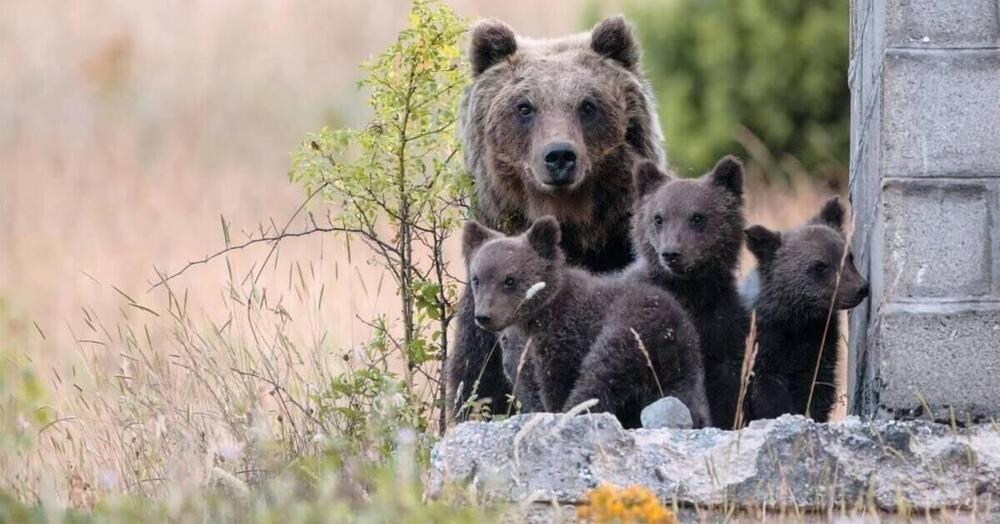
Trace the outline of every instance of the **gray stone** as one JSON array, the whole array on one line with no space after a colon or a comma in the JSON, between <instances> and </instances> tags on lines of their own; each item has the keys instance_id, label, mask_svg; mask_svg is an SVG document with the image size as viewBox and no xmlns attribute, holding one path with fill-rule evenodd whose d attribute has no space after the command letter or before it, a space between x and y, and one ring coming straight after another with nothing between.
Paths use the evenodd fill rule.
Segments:
<instances>
[{"instance_id":1,"label":"gray stone","mask_svg":"<svg viewBox=\"0 0 1000 524\"><path fill-rule=\"evenodd\" d=\"M996 0L889 0L887 8L887 39L892 47L989 47L997 45L1000 34L1000 21L998 21L998 8Z\"/></svg>"},{"instance_id":2,"label":"gray stone","mask_svg":"<svg viewBox=\"0 0 1000 524\"><path fill-rule=\"evenodd\" d=\"M690 429L694 426L690 411L683 402L674 397L669 396L660 399L650 404L643 409L640 417L643 428L652 429L666 428L685 429Z\"/></svg>"},{"instance_id":3,"label":"gray stone","mask_svg":"<svg viewBox=\"0 0 1000 524\"><path fill-rule=\"evenodd\" d=\"M838 423L819 424L799 416L784 416L776 420L756 421L742 431L657 429L623 430L615 418L607 414L571 416L546 413L516 416L498 423L470 422L453 427L433 449L426 485L428 497L440 497L454 484L465 488L487 504L512 504L519 508L579 504L587 491L605 482L622 486L637 484L651 488L665 503L684 507L714 508L724 513L746 509L781 514L785 512L817 512L828 516L867 515L879 511L950 511L975 509L981 518L1000 512L1000 429L987 425L958 429L922 421L899 422L895 421L863 422L855 416Z\"/></svg>"},{"instance_id":4,"label":"gray stone","mask_svg":"<svg viewBox=\"0 0 1000 524\"><path fill-rule=\"evenodd\" d=\"M958 421L1000 419L1000 304L993 304L988 310L986 304L979 304L974 309L962 304L923 305L919 304L894 304L885 308L877 334L879 342L874 379L879 384L878 403L881 411L894 416L918 415L930 407L936 419L949 420L953 415Z\"/></svg>"},{"instance_id":5,"label":"gray stone","mask_svg":"<svg viewBox=\"0 0 1000 524\"><path fill-rule=\"evenodd\" d=\"M990 295L993 287L993 247L991 238L992 220L992 195L985 183L974 181L918 181L893 179L885 183L883 192L884 242L888 248L884 254L885 280L892 282L892 298L936 297L969 298Z\"/></svg>"},{"instance_id":6,"label":"gray stone","mask_svg":"<svg viewBox=\"0 0 1000 524\"><path fill-rule=\"evenodd\" d=\"M1000 117L1000 50L950 52L906 50L888 50L885 60L882 107L883 115L883 176L908 177L1000 176L1000 137L997 124Z\"/></svg>"}]
</instances>

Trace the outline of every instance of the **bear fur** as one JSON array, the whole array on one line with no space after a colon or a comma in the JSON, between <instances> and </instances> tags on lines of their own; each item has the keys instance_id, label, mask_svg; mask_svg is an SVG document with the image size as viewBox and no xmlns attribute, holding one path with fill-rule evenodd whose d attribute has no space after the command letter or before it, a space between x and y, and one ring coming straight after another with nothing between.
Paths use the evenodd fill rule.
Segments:
<instances>
[{"instance_id":1,"label":"bear fur","mask_svg":"<svg viewBox=\"0 0 1000 524\"><path fill-rule=\"evenodd\" d=\"M737 292L736 276L745 223L743 212L743 166L737 158L728 156L719 161L712 171L697 179L675 179L650 162L640 164L635 173L635 184L639 198L633 218L632 233L638 260L627 272L669 291L689 314L698 332L704 361L707 393L713 421L719 427L727 429L733 426L739 394L740 373L746 340L749 330L749 316Z\"/></svg>"},{"instance_id":2,"label":"bear fur","mask_svg":"<svg viewBox=\"0 0 1000 524\"><path fill-rule=\"evenodd\" d=\"M814 373L817 378L808 412L816 421L827 422L836 399L837 344L840 336L837 315L831 309L843 310L855 307L868 296L869 286L854 265L851 252L844 259L845 239L843 225L845 210L835 196L827 201L818 215L799 228L781 233L771 231L761 226L750 227L745 231L748 247L757 259L760 282L759 294L755 301L758 345L753 377L750 384L748 409L751 419L774 418L786 413L805 414ZM838 285L837 274L843 258L843 269Z\"/></svg>"},{"instance_id":3,"label":"bear fur","mask_svg":"<svg viewBox=\"0 0 1000 524\"><path fill-rule=\"evenodd\" d=\"M469 56L474 80L465 92L460 113L460 130L465 164L474 179L476 194L473 211L477 219L489 227L509 234L520 233L542 215L554 215L563 227L562 245L567 261L597 272L623 269L632 259L628 230L633 197L630 174L637 160L647 159L659 165L665 164L661 134L649 85L640 71L638 45L628 24L620 17L612 17L596 25L590 32L557 39L537 40L517 36L508 26L496 20L483 21L472 29ZM505 412L510 386L504 374L496 337L474 325L470 295L465 289L458 305L456 337L445 370L450 402L458 409L472 396L492 403L492 412Z\"/></svg>"},{"instance_id":4,"label":"bear fur","mask_svg":"<svg viewBox=\"0 0 1000 524\"><path fill-rule=\"evenodd\" d=\"M505 377L512 386L513 396L517 404L514 408L507 406L511 413L528 413L546 411L541 399L539 388L534 376L534 366L530 348L525 352L527 339L519 329L512 327L504 330L500 335L500 346Z\"/></svg>"},{"instance_id":5,"label":"bear fur","mask_svg":"<svg viewBox=\"0 0 1000 524\"><path fill-rule=\"evenodd\" d=\"M699 428L710 423L697 333L684 311L669 294L656 287L614 276L601 277L568 265L559 244L561 229L553 217L542 217L520 236L508 237L472 221L466 224L463 234L463 248L474 299L475 323L494 333L513 329L527 340L523 347L530 352L540 399L546 411L563 411L593 397L599 400L594 410L614 413L625 427L640 427L641 408L668 394L685 402Z\"/></svg>"}]
</instances>

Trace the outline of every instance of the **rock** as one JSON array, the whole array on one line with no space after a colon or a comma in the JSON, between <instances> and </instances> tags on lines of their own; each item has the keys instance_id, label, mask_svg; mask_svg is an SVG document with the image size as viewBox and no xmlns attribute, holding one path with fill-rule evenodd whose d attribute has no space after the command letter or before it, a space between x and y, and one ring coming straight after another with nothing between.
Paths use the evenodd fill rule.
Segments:
<instances>
[{"instance_id":1,"label":"rock","mask_svg":"<svg viewBox=\"0 0 1000 524\"><path fill-rule=\"evenodd\" d=\"M652 429L664 428L689 429L693 428L693 421L689 410L683 402L674 397L669 396L660 399L650 404L643 409L641 413L641 420L643 428Z\"/></svg>"},{"instance_id":2,"label":"rock","mask_svg":"<svg viewBox=\"0 0 1000 524\"><path fill-rule=\"evenodd\" d=\"M542 413L515 416L499 423L467 422L452 428L434 448L426 484L429 497L439 497L450 483L465 485L484 503L513 504L517 506L579 504L587 491L605 482L621 486L640 484L654 490L665 503L677 503L678 507L780 511L836 512L909 511L915 510L1000 512L1000 430L989 424L960 429L928 422L862 421L854 416L838 423L821 424L797 415L757 421L741 431L657 429L624 430L613 416L606 414L567 416L560 414Z\"/></svg>"}]
</instances>

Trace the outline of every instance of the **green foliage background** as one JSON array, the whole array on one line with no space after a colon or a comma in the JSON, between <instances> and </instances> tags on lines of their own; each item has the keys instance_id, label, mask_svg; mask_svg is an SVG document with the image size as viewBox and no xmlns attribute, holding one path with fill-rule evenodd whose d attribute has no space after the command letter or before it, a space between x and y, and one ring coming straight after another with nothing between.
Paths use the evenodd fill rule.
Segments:
<instances>
[{"instance_id":1,"label":"green foliage background","mask_svg":"<svg viewBox=\"0 0 1000 524\"><path fill-rule=\"evenodd\" d=\"M726 153L737 153L757 164L768 179L781 180L803 171L823 179L845 179L849 152L849 92L847 82L849 51L849 3L845 0L670 0L652 1L629 0L622 6L624 14L636 26L643 48L643 64L656 94L671 164L683 174L700 174ZM601 14L593 3L587 21L594 22Z\"/></svg>"}]
</instances>

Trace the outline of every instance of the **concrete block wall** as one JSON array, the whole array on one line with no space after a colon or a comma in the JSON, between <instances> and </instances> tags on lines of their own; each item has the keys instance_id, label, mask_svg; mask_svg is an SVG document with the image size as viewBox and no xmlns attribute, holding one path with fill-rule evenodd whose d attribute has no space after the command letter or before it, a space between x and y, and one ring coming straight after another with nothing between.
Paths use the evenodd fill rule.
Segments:
<instances>
[{"instance_id":1,"label":"concrete block wall","mask_svg":"<svg viewBox=\"0 0 1000 524\"><path fill-rule=\"evenodd\" d=\"M900 417L919 415L929 408L937 419L979 420L1000 417L1000 0L851 0L851 55L849 75L852 110L850 188L855 224L852 241L858 266L867 270L874 291L871 299L852 313L848 386L851 412L865 416Z\"/></svg>"}]
</instances>

